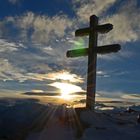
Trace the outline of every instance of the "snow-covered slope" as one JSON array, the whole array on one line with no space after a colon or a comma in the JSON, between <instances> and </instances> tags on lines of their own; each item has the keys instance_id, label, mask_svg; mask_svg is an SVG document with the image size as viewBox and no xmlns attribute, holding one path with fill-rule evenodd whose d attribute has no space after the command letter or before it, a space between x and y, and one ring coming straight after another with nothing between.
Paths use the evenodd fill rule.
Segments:
<instances>
[{"instance_id":1,"label":"snow-covered slope","mask_svg":"<svg viewBox=\"0 0 140 140\"><path fill-rule=\"evenodd\" d=\"M91 140L140 140L140 123L138 123L137 117L140 113L140 106L132 106L128 109L124 107L113 107L115 108L105 106L100 104L100 107L95 107L97 108L95 112L83 109L79 112L73 108L69 106L69 107L65 104L61 105L45 104L41 104L38 100L34 99L9 99L0 99L0 140L60 140Z\"/></svg>"},{"instance_id":2,"label":"snow-covered slope","mask_svg":"<svg viewBox=\"0 0 140 140\"><path fill-rule=\"evenodd\" d=\"M88 124L89 127L85 129L84 133L81 139L82 140L140 140L140 123L139 125L138 120L137 116L138 116L140 112L139 111L135 111L131 109L127 110L124 111L124 107L121 112L121 109L109 111L100 112L83 111L80 116L83 123Z\"/></svg>"}]
</instances>

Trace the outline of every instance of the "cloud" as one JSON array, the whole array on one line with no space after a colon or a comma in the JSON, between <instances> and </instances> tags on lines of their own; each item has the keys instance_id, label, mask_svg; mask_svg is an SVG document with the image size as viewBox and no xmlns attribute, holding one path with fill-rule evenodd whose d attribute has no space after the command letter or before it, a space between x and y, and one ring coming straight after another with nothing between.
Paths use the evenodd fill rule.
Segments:
<instances>
[{"instance_id":1,"label":"cloud","mask_svg":"<svg viewBox=\"0 0 140 140\"><path fill-rule=\"evenodd\" d=\"M58 37L64 37L66 30L72 26L72 23L70 19L65 15L58 15L51 17L50 17L46 15L38 15L31 12L28 12L23 15L14 17L7 17L7 21L10 22L12 22L16 28L18 28L20 31L20 37L25 40L28 40L29 37L33 42L38 43L45 43L45 44L49 42L49 40L55 38L55 39Z\"/></svg>"},{"instance_id":2,"label":"cloud","mask_svg":"<svg viewBox=\"0 0 140 140\"><path fill-rule=\"evenodd\" d=\"M32 64L31 68L30 66L30 70L32 73L36 73L41 75L42 73L42 75L52 70L51 67L50 68L47 64L41 63L40 64L38 63L34 64Z\"/></svg>"},{"instance_id":3,"label":"cloud","mask_svg":"<svg viewBox=\"0 0 140 140\"><path fill-rule=\"evenodd\" d=\"M48 79L53 80L57 80L68 81L74 83L83 83L84 81L82 80L84 79L79 76L75 74L73 74L68 71L63 70L63 71L56 72L52 73L48 73L47 76Z\"/></svg>"},{"instance_id":4,"label":"cloud","mask_svg":"<svg viewBox=\"0 0 140 140\"><path fill-rule=\"evenodd\" d=\"M48 79L47 76L46 72L45 74L33 73L29 73L27 74L29 78L30 79L38 81L44 81Z\"/></svg>"},{"instance_id":5,"label":"cloud","mask_svg":"<svg viewBox=\"0 0 140 140\"><path fill-rule=\"evenodd\" d=\"M25 77L29 80L42 81L60 81L64 82L77 83L81 83L85 82L82 80L84 79L79 76L75 74L68 72L70 71L63 70L61 71L56 72L44 73L26 73Z\"/></svg>"},{"instance_id":6,"label":"cloud","mask_svg":"<svg viewBox=\"0 0 140 140\"><path fill-rule=\"evenodd\" d=\"M122 101L120 102L126 101L139 102L140 100L140 95L138 94L128 93L121 91L97 91L97 95L98 93L100 95L98 99L103 98L107 98L112 100L113 102L113 100L116 101Z\"/></svg>"},{"instance_id":7,"label":"cloud","mask_svg":"<svg viewBox=\"0 0 140 140\"><path fill-rule=\"evenodd\" d=\"M16 51L20 48L25 48L25 46L21 43L10 42L5 39L0 39L0 53L7 52L11 52Z\"/></svg>"},{"instance_id":8,"label":"cloud","mask_svg":"<svg viewBox=\"0 0 140 140\"><path fill-rule=\"evenodd\" d=\"M6 59L0 58L0 68L1 66L0 73L0 80L6 81L9 80L13 80L17 81L22 82L29 80L38 81L45 81L49 82L54 81L62 81L76 83L84 83L83 78L75 74L71 73L70 72L65 70L56 72L51 72L47 73L47 72L52 70L51 68L44 64L34 64L34 66L32 70L31 71L33 72L28 72L27 69L22 69L15 66Z\"/></svg>"},{"instance_id":9,"label":"cloud","mask_svg":"<svg viewBox=\"0 0 140 140\"><path fill-rule=\"evenodd\" d=\"M99 16L103 14L103 13L107 11L108 8L116 2L116 0L103 0L105 1L99 0L75 0L77 1L73 0L74 6L74 10L75 8L76 14L77 16L81 23L82 22L87 23L89 20L89 16L94 14L95 15Z\"/></svg>"},{"instance_id":10,"label":"cloud","mask_svg":"<svg viewBox=\"0 0 140 140\"><path fill-rule=\"evenodd\" d=\"M120 99L120 97L125 93L121 91L106 91L102 90L104 91L98 90L97 93L99 96L99 97L103 98L101 97L106 98L119 99Z\"/></svg>"},{"instance_id":11,"label":"cloud","mask_svg":"<svg viewBox=\"0 0 140 140\"><path fill-rule=\"evenodd\" d=\"M102 71L97 71L97 74L102 75L104 75L106 73Z\"/></svg>"},{"instance_id":12,"label":"cloud","mask_svg":"<svg viewBox=\"0 0 140 140\"><path fill-rule=\"evenodd\" d=\"M10 3L15 4L19 2L21 0L9 0Z\"/></svg>"},{"instance_id":13,"label":"cloud","mask_svg":"<svg viewBox=\"0 0 140 140\"><path fill-rule=\"evenodd\" d=\"M55 92L51 93L47 92L46 94L46 92L42 92L38 91L39 92L35 91L36 92L32 91L31 92L27 92L23 93L24 95L37 96L60 96L60 93L53 93Z\"/></svg>"},{"instance_id":14,"label":"cloud","mask_svg":"<svg viewBox=\"0 0 140 140\"><path fill-rule=\"evenodd\" d=\"M121 96L123 97L121 98L125 99L138 100L140 101L140 95L138 94L126 94Z\"/></svg>"},{"instance_id":15,"label":"cloud","mask_svg":"<svg viewBox=\"0 0 140 140\"><path fill-rule=\"evenodd\" d=\"M6 59L0 58L0 68L1 66L0 71L0 80L6 81L7 80L21 80L19 79L24 80L25 78L25 76L21 73L25 72L23 70L15 67Z\"/></svg>"},{"instance_id":16,"label":"cloud","mask_svg":"<svg viewBox=\"0 0 140 140\"><path fill-rule=\"evenodd\" d=\"M31 89L31 92L38 93L43 93L45 91L37 89L33 89L32 91Z\"/></svg>"},{"instance_id":17,"label":"cloud","mask_svg":"<svg viewBox=\"0 0 140 140\"><path fill-rule=\"evenodd\" d=\"M126 59L132 57L134 57L136 53L133 51L133 52L127 49L128 48L123 49L123 47L124 45L121 46L122 48L118 53L111 53L104 55L102 55L98 54L98 58L104 60L111 61L115 61L113 60L117 61L115 60L120 61L123 59ZM104 43L107 41L103 40L106 41ZM108 43L109 45L109 42Z\"/></svg>"},{"instance_id":18,"label":"cloud","mask_svg":"<svg viewBox=\"0 0 140 140\"><path fill-rule=\"evenodd\" d=\"M42 15L40 14L36 14L32 12L27 12L23 14L18 16L10 16L3 18L5 19L0 20L0 26L1 30L0 35L4 37L9 38L13 40L22 40L22 42L28 42L45 44L49 43L50 40L55 40L58 38L63 38L67 33L67 35L72 33L67 31L70 30L72 28L73 20L69 19L66 15L62 14L53 16L54 17L50 17L46 14ZM12 33L13 29L16 31L13 36ZM14 39L13 37L14 35ZM8 26L9 25L11 26Z\"/></svg>"},{"instance_id":19,"label":"cloud","mask_svg":"<svg viewBox=\"0 0 140 140\"><path fill-rule=\"evenodd\" d=\"M28 72L27 69L23 69L13 65L13 64L6 59L0 58L0 68L1 66L0 73L0 80L6 81L9 80L13 80L21 82L28 81L26 80L42 81L47 79L47 74L43 72L46 72L49 70L51 70L47 65L43 64L37 64L33 65L35 66L33 70L31 71L36 71L36 74L35 72L33 73ZM41 74L42 72L45 74Z\"/></svg>"},{"instance_id":20,"label":"cloud","mask_svg":"<svg viewBox=\"0 0 140 140\"><path fill-rule=\"evenodd\" d=\"M56 38L57 37L64 37L66 29L70 27L72 24L70 20L65 16L56 16L52 18L44 17L36 17L35 21L34 22L34 32L32 36L32 38L35 42L37 39L37 41L42 43L43 41L43 44L45 40L48 41L54 37Z\"/></svg>"},{"instance_id":21,"label":"cloud","mask_svg":"<svg viewBox=\"0 0 140 140\"><path fill-rule=\"evenodd\" d=\"M138 40L139 38L140 40L140 25L138 24L140 20L140 14L139 16L140 10L140 8L137 7L137 1L135 0L129 0L131 1L127 1L121 5L117 12L112 15L111 15L107 17L103 20L101 21L106 22L108 22L112 24L113 24L114 28L111 32L108 33L105 37L100 40L102 40L101 43L110 43L115 42L119 43L133 42Z\"/></svg>"}]
</instances>

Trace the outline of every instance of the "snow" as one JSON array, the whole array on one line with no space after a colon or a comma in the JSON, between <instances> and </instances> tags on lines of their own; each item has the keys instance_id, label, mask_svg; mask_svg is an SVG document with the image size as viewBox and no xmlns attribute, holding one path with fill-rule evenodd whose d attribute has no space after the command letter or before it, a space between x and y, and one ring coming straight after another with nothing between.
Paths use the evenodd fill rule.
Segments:
<instances>
[{"instance_id":1,"label":"snow","mask_svg":"<svg viewBox=\"0 0 140 140\"><path fill-rule=\"evenodd\" d=\"M113 112L115 111L109 111L109 114L107 111L103 113L87 111L85 111L81 113L81 120L89 125L89 128L86 129L81 140L113 140L125 140L123 139L132 140L140 140L140 124L137 123L137 116L139 113L138 111L129 113L128 111L119 111L115 113Z\"/></svg>"},{"instance_id":2,"label":"snow","mask_svg":"<svg viewBox=\"0 0 140 140\"><path fill-rule=\"evenodd\" d=\"M138 123L137 118L140 114L140 106L136 106L134 105L128 108L124 107L116 107L101 105L100 103L100 107L96 106L95 112L88 110L82 109L79 112L73 108L69 106L69 107L65 104L60 105L48 104L41 104L38 100L32 99L0 99L0 140L4 139L5 140L47 140L105 140L140 140L140 123Z\"/></svg>"},{"instance_id":3,"label":"snow","mask_svg":"<svg viewBox=\"0 0 140 140\"><path fill-rule=\"evenodd\" d=\"M38 133L31 134L26 140L40 140L38 139L45 140L67 140L65 139L70 140L75 140L75 138L74 134L73 129L62 125L60 122L58 122L57 118L53 118L53 120L49 122L48 126L45 127L42 132Z\"/></svg>"},{"instance_id":4,"label":"snow","mask_svg":"<svg viewBox=\"0 0 140 140\"><path fill-rule=\"evenodd\" d=\"M42 131L38 133L34 133L30 135L29 136L26 140L47 140L45 139L50 140L75 140L75 133L73 129L69 123L68 125L68 121L70 120L65 120L66 118L66 109L64 105L60 106L58 107L60 108L55 109L53 113L51 115L49 119L45 125L44 126L43 131Z\"/></svg>"}]
</instances>

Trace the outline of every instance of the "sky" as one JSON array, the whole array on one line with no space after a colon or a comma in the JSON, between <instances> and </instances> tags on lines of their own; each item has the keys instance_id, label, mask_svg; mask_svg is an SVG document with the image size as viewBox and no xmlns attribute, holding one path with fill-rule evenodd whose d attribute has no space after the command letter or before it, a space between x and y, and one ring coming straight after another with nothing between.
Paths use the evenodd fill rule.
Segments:
<instances>
[{"instance_id":1,"label":"sky","mask_svg":"<svg viewBox=\"0 0 140 140\"><path fill-rule=\"evenodd\" d=\"M52 97L56 93L60 93L62 94L70 89L74 89L68 92L71 93L74 91L83 96L85 96L86 85L87 69L87 57L67 58L66 55L67 50L79 48L86 48L88 45L88 37L75 37L74 33L76 29L87 27L89 26L89 18L91 15L95 15L99 17L99 24L109 23L113 24L113 30L106 34L99 34L98 39L98 45L106 45L116 43L122 46L121 52L105 55L98 55L97 66L97 88L96 86L97 95L103 97L130 99L140 100L140 62L139 64L140 57L139 53L140 49L139 45L140 41L140 1L136 0L56 0L49 1L45 0L0 0L0 10L1 8L0 17L0 97L17 96L21 93L29 92L38 93L48 93Z\"/></svg>"}]
</instances>

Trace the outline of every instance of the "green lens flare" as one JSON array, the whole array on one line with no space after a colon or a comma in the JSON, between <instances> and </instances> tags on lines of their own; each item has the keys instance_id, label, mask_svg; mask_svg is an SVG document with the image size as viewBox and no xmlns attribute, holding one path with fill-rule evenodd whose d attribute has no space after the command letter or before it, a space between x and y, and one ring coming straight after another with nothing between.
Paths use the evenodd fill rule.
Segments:
<instances>
[{"instance_id":1,"label":"green lens flare","mask_svg":"<svg viewBox=\"0 0 140 140\"><path fill-rule=\"evenodd\" d=\"M79 39L76 41L74 41L74 49L77 49L85 47L85 43L84 39Z\"/></svg>"}]
</instances>

